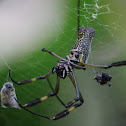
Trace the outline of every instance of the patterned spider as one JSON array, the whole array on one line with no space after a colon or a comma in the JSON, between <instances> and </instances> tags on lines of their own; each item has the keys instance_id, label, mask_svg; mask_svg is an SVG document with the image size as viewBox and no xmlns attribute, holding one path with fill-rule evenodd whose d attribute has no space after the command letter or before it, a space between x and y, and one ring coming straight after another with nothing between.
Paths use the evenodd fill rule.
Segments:
<instances>
[{"instance_id":1,"label":"patterned spider","mask_svg":"<svg viewBox=\"0 0 126 126\"><path fill-rule=\"evenodd\" d=\"M12 81L13 82L19 85L27 84L28 83L39 80L46 79L46 77L48 81L51 89L52 89L52 93L40 98L38 98L23 105L19 104L19 105L27 111L31 112L33 114L46 118L50 120L56 120L61 118L67 115L72 111L83 104L84 101L79 89L78 85L74 72L74 68L76 69L80 69L85 70L85 66L100 68L104 69L108 69L114 66L116 67L124 65L126 65L126 61L123 61L115 62L107 66L96 65L88 64L87 63L91 48L91 44L94 36L94 29L90 27L81 27L78 32L78 36L76 41L71 50L69 55L66 56L66 59L63 58L52 52L47 50L44 47L41 51L46 52L60 59L61 60L56 66L52 68L52 70L43 76L41 76L31 79L26 80L19 82L15 81L11 76L11 72L9 69L9 76ZM58 97L57 98L65 108L69 108L59 113L55 116L51 118L46 116L40 115L36 113L30 111L25 107L30 107L35 105L51 97L54 96ZM66 104L57 96L59 89L60 82L60 78L64 79L68 76L72 83L75 88L76 92L76 98ZM52 87L50 82L48 78L51 74L53 74L56 73L57 75L57 80L55 90ZM111 80L106 77L103 81L103 78L98 78L99 76L97 75L97 80L100 84L101 80L104 84L108 82L107 81Z\"/></svg>"}]
</instances>

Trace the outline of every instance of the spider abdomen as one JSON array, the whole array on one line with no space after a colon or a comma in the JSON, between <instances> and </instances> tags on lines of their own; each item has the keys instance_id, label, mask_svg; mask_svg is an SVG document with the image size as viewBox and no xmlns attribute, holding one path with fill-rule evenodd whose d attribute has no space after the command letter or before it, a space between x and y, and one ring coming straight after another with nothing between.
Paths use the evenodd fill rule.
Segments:
<instances>
[{"instance_id":1,"label":"spider abdomen","mask_svg":"<svg viewBox=\"0 0 126 126\"><path fill-rule=\"evenodd\" d=\"M82 62L87 63L89 56L91 48L92 41L94 36L94 32L95 33L93 28L89 27L81 27L79 30L78 37L75 43L74 44L73 49L72 47L72 51L75 51L80 53L82 55L79 57L79 61Z\"/></svg>"}]
</instances>

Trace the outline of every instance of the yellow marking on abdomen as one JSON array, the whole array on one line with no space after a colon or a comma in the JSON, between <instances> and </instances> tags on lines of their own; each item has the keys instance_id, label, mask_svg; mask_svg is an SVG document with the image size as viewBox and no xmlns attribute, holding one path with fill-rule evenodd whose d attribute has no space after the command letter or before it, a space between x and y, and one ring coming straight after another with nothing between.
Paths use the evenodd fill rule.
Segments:
<instances>
[{"instance_id":1,"label":"yellow marking on abdomen","mask_svg":"<svg viewBox=\"0 0 126 126\"><path fill-rule=\"evenodd\" d=\"M80 62L82 62L83 55L80 59Z\"/></svg>"}]
</instances>

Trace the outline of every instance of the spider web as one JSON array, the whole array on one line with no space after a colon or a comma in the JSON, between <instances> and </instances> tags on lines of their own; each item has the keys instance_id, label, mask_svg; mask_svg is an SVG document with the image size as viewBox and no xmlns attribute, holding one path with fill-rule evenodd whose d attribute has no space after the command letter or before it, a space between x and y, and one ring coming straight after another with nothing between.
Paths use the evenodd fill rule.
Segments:
<instances>
[{"instance_id":1,"label":"spider web","mask_svg":"<svg viewBox=\"0 0 126 126\"><path fill-rule=\"evenodd\" d=\"M46 26L45 30L41 31L42 26L39 28L40 25L36 25L38 30L35 29L35 35L32 39L33 33L31 35L29 41L36 41L28 44L30 49L30 51L26 45L22 46L20 51L16 50L12 55L5 55L3 51L2 56L6 63L7 61L8 68L5 63L1 60L1 67L2 69L0 73L1 75L1 82L3 83L7 81L10 81L8 77L8 69L9 66L11 69L13 78L18 81L29 79L35 77L46 74L50 70L55 66L57 62L56 58L45 53L41 52L41 49L45 47L49 50L54 52L64 58L69 52L76 39L77 35L77 15L79 16L77 13L78 8L77 7L77 2L69 1L65 1L62 6L54 6L56 15L54 17ZM125 31L125 27L123 23L121 23L124 17L121 12L116 9L119 5L115 1L97 0L81 0L80 9L80 27L84 26L87 27L93 27L95 30L95 35L92 46L91 57L90 55L89 63L94 64L101 64L105 65L110 63L114 61L121 60L125 56L119 57L123 54L125 47L124 38ZM15 86L18 98L22 104L45 95L51 92L45 79L41 81L34 82L30 84L22 86ZM43 104L39 104L36 108L31 108L34 112L40 113L40 109L44 115L55 115L51 113L55 113L63 109L55 98L43 102ZM75 98L75 91L71 87L70 81L66 79L67 80L61 80L60 95L65 102L69 101L71 97ZM94 73L92 69L89 69L89 72L85 73L81 71L77 71L76 74L78 82L82 85L84 80L81 78L87 78L86 83L94 83L88 79L92 80ZM56 82L56 76L52 75L50 78L51 82L54 86ZM84 96L87 97L90 103L91 97L86 95L88 91L85 90ZM45 8L44 14L48 15ZM91 86L86 85L87 89ZM83 90L86 87L81 86ZM60 15L56 12L60 11ZM110 69L108 72L112 73ZM98 104L93 100L94 103ZM54 105L55 101L57 103ZM37 22L38 24L41 22ZM23 112L19 114L23 114ZM45 33L42 32L45 31ZM71 91L68 90L71 89ZM52 108L49 107L52 106Z\"/></svg>"}]
</instances>

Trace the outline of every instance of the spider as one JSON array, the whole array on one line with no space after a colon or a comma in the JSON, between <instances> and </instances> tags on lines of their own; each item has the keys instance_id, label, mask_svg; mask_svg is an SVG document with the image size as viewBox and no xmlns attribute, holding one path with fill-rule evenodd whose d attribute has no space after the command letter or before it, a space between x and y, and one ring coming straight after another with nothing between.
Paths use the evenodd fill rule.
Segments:
<instances>
[{"instance_id":1,"label":"spider","mask_svg":"<svg viewBox=\"0 0 126 126\"><path fill-rule=\"evenodd\" d=\"M41 50L44 52L46 52L56 57L62 61L60 61L58 62L56 66L55 66L46 74L45 75L30 79L18 82L14 80L11 76L11 70L9 70L9 76L12 82L16 83L17 85L21 85L29 83L35 81L45 79L47 78L47 80L49 84L52 91L52 93L40 98L38 98L23 105L19 104L19 105L27 111L31 112L31 113L45 118L51 120L56 120L61 118L67 115L72 111L77 108L81 106L84 102L83 98L80 92L76 78L74 73L74 69L79 69L86 70L86 66L98 68L107 69L114 67L116 67L126 65L126 61L123 61L115 62L107 66L95 65L91 64L87 64L91 48L91 45L94 35L95 32L93 28L89 27L81 27L78 32L77 40L75 42L71 50L69 55L66 56L66 59L61 57L54 53L44 48ZM43 101L53 96L56 96L57 98L66 109L59 113L53 117L52 118L35 113L30 111L31 110L26 109L26 107L30 107L42 102ZM60 81L60 79L64 79L68 76L72 83L75 88L76 92L76 98L75 98L66 104L60 99L57 95L59 91ZM48 78L51 74L53 74L55 73L57 74L57 78L55 90L52 87L50 82ZM107 80L108 79L107 76L104 80L101 78L97 78L97 80L102 81L105 83L111 79ZM16 101L18 102L17 99Z\"/></svg>"}]
</instances>

